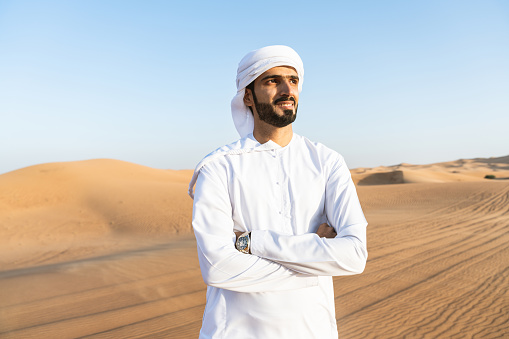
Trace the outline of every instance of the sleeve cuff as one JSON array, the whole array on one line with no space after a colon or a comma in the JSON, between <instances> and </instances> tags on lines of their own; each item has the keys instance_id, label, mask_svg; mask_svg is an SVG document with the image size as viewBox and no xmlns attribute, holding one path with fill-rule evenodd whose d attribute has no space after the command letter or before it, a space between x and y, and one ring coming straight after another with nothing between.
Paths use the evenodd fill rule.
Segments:
<instances>
[{"instance_id":1,"label":"sleeve cuff","mask_svg":"<svg viewBox=\"0 0 509 339\"><path fill-rule=\"evenodd\" d=\"M261 257L263 257L264 250L263 246L264 242L263 238L264 239L266 231L260 230L252 230L251 233L250 246L251 254Z\"/></svg>"}]
</instances>

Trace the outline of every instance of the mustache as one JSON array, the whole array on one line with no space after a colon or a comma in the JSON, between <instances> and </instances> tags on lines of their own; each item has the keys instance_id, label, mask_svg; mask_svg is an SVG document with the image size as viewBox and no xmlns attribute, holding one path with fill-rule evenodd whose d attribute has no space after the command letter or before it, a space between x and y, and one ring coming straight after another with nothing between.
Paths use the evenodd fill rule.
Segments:
<instances>
[{"instance_id":1,"label":"mustache","mask_svg":"<svg viewBox=\"0 0 509 339\"><path fill-rule=\"evenodd\" d=\"M295 102L295 98L293 97L283 97L278 99L277 99L272 103L276 104L280 102L287 101L293 101L294 104Z\"/></svg>"}]
</instances>

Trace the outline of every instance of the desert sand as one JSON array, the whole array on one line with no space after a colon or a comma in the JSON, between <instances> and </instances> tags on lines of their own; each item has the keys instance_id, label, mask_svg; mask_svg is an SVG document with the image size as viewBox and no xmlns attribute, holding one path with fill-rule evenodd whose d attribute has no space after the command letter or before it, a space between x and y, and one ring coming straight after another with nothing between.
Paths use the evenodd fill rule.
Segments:
<instances>
[{"instance_id":1,"label":"desert sand","mask_svg":"<svg viewBox=\"0 0 509 339\"><path fill-rule=\"evenodd\" d=\"M191 226L192 201L187 195L187 185L193 171L160 170L115 160L95 160L37 165L0 175L0 338L197 338L205 302L205 286L201 278ZM368 263L364 273L356 276L334 278L337 319L341 338L498 338L509 336L509 179L509 157L472 159L425 165L402 164L388 167L351 169L368 222ZM483 179L488 174L496 175L496 180Z\"/></svg>"}]
</instances>

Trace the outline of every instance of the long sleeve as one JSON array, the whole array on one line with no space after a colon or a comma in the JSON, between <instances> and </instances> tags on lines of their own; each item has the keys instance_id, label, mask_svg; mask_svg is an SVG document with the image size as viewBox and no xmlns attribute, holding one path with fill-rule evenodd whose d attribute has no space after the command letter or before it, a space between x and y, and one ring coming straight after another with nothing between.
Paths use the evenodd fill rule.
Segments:
<instances>
[{"instance_id":1,"label":"long sleeve","mask_svg":"<svg viewBox=\"0 0 509 339\"><path fill-rule=\"evenodd\" d=\"M332 169L326 184L325 212L330 225L334 227L337 233L337 237L333 239L320 238L317 234L311 233L300 235L282 235L270 230L257 230L252 232L252 254L280 263L289 268L303 273L315 275L350 275L360 273L364 270L367 258L366 235L366 223L350 173L342 157L339 157Z\"/></svg>"},{"instance_id":2,"label":"long sleeve","mask_svg":"<svg viewBox=\"0 0 509 339\"><path fill-rule=\"evenodd\" d=\"M240 292L258 292L281 291L318 285L318 281L316 277L299 273L280 264L254 255L248 255L238 252L234 246L235 237L234 230L234 223L232 217L232 208L228 193L226 175L217 175L217 168L213 163L201 168L197 181L193 209L193 227L197 241L199 262L203 278L207 285L224 289Z\"/></svg>"}]
</instances>

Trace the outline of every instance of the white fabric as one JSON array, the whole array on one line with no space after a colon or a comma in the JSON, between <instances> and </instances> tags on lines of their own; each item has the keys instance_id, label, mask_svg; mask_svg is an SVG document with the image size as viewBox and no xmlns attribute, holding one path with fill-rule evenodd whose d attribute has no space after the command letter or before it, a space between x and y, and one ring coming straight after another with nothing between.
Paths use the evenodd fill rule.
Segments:
<instances>
[{"instance_id":1,"label":"white fabric","mask_svg":"<svg viewBox=\"0 0 509 339\"><path fill-rule=\"evenodd\" d=\"M194 187L201 169L204 166L209 162L221 157L228 155L240 155L245 153L263 151L267 150L271 150L274 148L273 143L268 143L261 145L259 144L254 147L244 147L240 139L235 148L230 146L232 145L227 145L212 152L199 162L195 169L188 188L188 195L194 200Z\"/></svg>"},{"instance_id":2,"label":"white fabric","mask_svg":"<svg viewBox=\"0 0 509 339\"><path fill-rule=\"evenodd\" d=\"M193 226L197 242L199 261L204 281L208 285L207 298L200 338L321 338L337 338L332 276L357 274L363 271L367 257L366 240L366 222L348 169L343 159L338 153L298 135L294 134L290 144L283 148L271 141L261 145L250 135L215 152L221 156L211 156L204 162L197 180L193 211ZM251 231L251 255L241 253L234 248L235 231ZM334 227L338 235L333 239L320 238L314 233L319 225L325 222Z\"/></svg>"},{"instance_id":3,"label":"white fabric","mask_svg":"<svg viewBox=\"0 0 509 339\"><path fill-rule=\"evenodd\" d=\"M302 61L298 54L290 47L279 45L269 46L248 53L240 62L237 71L236 86L237 84L237 93L232 100L231 105L232 116L237 130L242 138L253 132L254 122L252 114L248 107L243 100L246 86L248 85L264 72L272 68L280 66L291 66L296 70L299 77L299 82L298 86L299 94L302 89L302 85L304 78L304 70Z\"/></svg>"}]
</instances>

